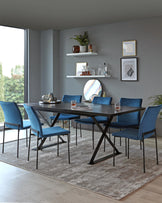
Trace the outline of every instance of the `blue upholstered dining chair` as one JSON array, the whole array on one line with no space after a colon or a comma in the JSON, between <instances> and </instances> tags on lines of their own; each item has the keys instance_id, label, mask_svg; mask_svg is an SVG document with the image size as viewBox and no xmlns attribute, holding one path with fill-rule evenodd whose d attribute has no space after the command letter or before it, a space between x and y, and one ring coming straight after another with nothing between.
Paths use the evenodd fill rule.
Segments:
<instances>
[{"instance_id":1,"label":"blue upholstered dining chair","mask_svg":"<svg viewBox=\"0 0 162 203\"><path fill-rule=\"evenodd\" d=\"M81 103L82 97L82 95L64 95L62 99L63 102L68 103L70 103L73 99L74 101L75 99L76 103ZM68 120L69 122L69 132L70 130L70 120L80 118L80 117L79 115L67 114L62 113L61 115L60 113L58 120L62 120L63 122L63 128L64 126L64 121ZM54 120L56 116L51 116L50 119L53 120Z\"/></svg>"},{"instance_id":2,"label":"blue upholstered dining chair","mask_svg":"<svg viewBox=\"0 0 162 203\"><path fill-rule=\"evenodd\" d=\"M2 153L4 153L4 149L5 135L5 130L8 129L16 129L18 130L17 147L17 159L19 156L19 136L20 130L22 130L26 129L26 146L28 141L27 129L29 129L31 124L29 120L23 120L21 114L21 113L16 103L14 102L8 102L0 101L0 104L2 108L4 115L5 119L4 124L3 134L3 138Z\"/></svg>"},{"instance_id":3,"label":"blue upholstered dining chair","mask_svg":"<svg viewBox=\"0 0 162 203\"><path fill-rule=\"evenodd\" d=\"M24 107L27 113L31 123L30 135L29 138L28 155L28 162L29 160L30 153L31 137L31 133L35 135L37 138L37 147L36 164L36 169L38 169L38 154L39 148L38 150L39 144L39 140L45 139L49 137L56 136L57 136L57 156L59 156L59 139L61 135L67 135L68 145L68 161L70 165L70 152L69 141L69 137L70 131L69 131L57 126L55 127L42 128L42 125L39 119L37 114L33 108L25 104L24 103Z\"/></svg>"},{"instance_id":4,"label":"blue upholstered dining chair","mask_svg":"<svg viewBox=\"0 0 162 203\"><path fill-rule=\"evenodd\" d=\"M158 105L160 106L151 106L146 109L140 121L138 129L132 128L128 128L124 130L113 133L112 132L112 136L114 136L114 145L115 143L115 137L123 137L128 139L128 159L129 157L129 139L138 140L142 141L143 145L143 171L145 174L145 149L144 140L154 135L155 135L156 156L156 162L158 165L158 151L157 142L156 127L156 123L157 117L162 107L162 105ZM115 159L115 156L114 157Z\"/></svg>"},{"instance_id":5,"label":"blue upholstered dining chair","mask_svg":"<svg viewBox=\"0 0 162 203\"><path fill-rule=\"evenodd\" d=\"M77 144L77 125L79 122L80 126L80 134L81 132L81 124L88 124L92 125L92 146L94 150L94 127L95 123L93 119L90 117L86 118L77 119L75 120L76 124L76 146ZM111 104L112 98L110 97L94 97L93 101L91 102L94 104L109 105ZM108 118L104 116L95 116L95 119L100 123L104 123L106 122Z\"/></svg>"},{"instance_id":6,"label":"blue upholstered dining chair","mask_svg":"<svg viewBox=\"0 0 162 203\"><path fill-rule=\"evenodd\" d=\"M121 128L134 127L138 127L140 120L140 111L136 112L134 112L130 113L117 116L117 120L116 122L112 122L110 125L110 127L117 128ZM138 107L141 107L142 103L142 99L130 98L121 98L120 100L120 104L121 108L123 106Z\"/></svg>"},{"instance_id":7,"label":"blue upholstered dining chair","mask_svg":"<svg viewBox=\"0 0 162 203\"><path fill-rule=\"evenodd\" d=\"M109 131L109 135L110 133L110 128L115 128L119 129L133 127L135 128L138 127L140 120L140 111L136 112L134 112L130 113L117 116L117 118L116 122L111 122L110 124ZM142 103L142 99L140 98L121 98L120 101L121 108L123 106L137 107L141 107ZM120 146L121 144L121 137L120 139ZM126 150L126 155L127 153L127 148Z\"/></svg>"}]
</instances>

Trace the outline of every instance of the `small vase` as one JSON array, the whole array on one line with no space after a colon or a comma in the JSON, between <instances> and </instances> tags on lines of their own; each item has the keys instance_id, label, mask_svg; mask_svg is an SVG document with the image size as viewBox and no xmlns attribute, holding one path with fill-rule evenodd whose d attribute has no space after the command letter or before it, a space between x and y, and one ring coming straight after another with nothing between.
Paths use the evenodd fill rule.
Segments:
<instances>
[{"instance_id":1,"label":"small vase","mask_svg":"<svg viewBox=\"0 0 162 203\"><path fill-rule=\"evenodd\" d=\"M74 45L73 48L73 53L79 53L80 51L80 47L76 45Z\"/></svg>"},{"instance_id":2,"label":"small vase","mask_svg":"<svg viewBox=\"0 0 162 203\"><path fill-rule=\"evenodd\" d=\"M81 53L86 52L86 46L80 46L80 51Z\"/></svg>"}]
</instances>

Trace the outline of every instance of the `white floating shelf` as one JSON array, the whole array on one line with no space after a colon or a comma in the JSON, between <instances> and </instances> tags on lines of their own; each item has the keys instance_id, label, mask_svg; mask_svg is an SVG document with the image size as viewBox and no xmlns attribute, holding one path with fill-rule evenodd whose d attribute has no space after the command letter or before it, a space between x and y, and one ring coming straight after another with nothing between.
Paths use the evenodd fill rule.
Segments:
<instances>
[{"instance_id":1,"label":"white floating shelf","mask_svg":"<svg viewBox=\"0 0 162 203\"><path fill-rule=\"evenodd\" d=\"M83 53L67 53L66 56L94 56L99 54L95 52L85 52Z\"/></svg>"},{"instance_id":2,"label":"white floating shelf","mask_svg":"<svg viewBox=\"0 0 162 203\"><path fill-rule=\"evenodd\" d=\"M104 75L88 75L82 76L70 75L65 76L68 78L111 78L111 75L106 76Z\"/></svg>"}]
</instances>

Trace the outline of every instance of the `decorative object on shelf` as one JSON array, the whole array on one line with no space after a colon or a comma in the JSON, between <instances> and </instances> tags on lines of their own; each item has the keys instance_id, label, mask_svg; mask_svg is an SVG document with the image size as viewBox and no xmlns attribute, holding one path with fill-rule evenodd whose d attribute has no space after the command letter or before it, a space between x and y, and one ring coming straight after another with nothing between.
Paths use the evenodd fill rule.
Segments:
<instances>
[{"instance_id":1,"label":"decorative object on shelf","mask_svg":"<svg viewBox=\"0 0 162 203\"><path fill-rule=\"evenodd\" d=\"M88 52L93 52L92 45L93 44L89 44L88 47Z\"/></svg>"},{"instance_id":2,"label":"decorative object on shelf","mask_svg":"<svg viewBox=\"0 0 162 203\"><path fill-rule=\"evenodd\" d=\"M133 57L131 58L121 58L120 61L120 73L121 81L137 81L138 79L138 61L137 57Z\"/></svg>"},{"instance_id":3,"label":"decorative object on shelf","mask_svg":"<svg viewBox=\"0 0 162 203\"><path fill-rule=\"evenodd\" d=\"M90 71L91 75L96 75L96 69L92 67L91 66Z\"/></svg>"},{"instance_id":4,"label":"decorative object on shelf","mask_svg":"<svg viewBox=\"0 0 162 203\"><path fill-rule=\"evenodd\" d=\"M103 65L100 64L98 67L97 74L100 75L104 75L104 69Z\"/></svg>"},{"instance_id":5,"label":"decorative object on shelf","mask_svg":"<svg viewBox=\"0 0 162 203\"><path fill-rule=\"evenodd\" d=\"M106 97L106 93L107 92L103 91L102 97Z\"/></svg>"},{"instance_id":6,"label":"decorative object on shelf","mask_svg":"<svg viewBox=\"0 0 162 203\"><path fill-rule=\"evenodd\" d=\"M81 35L74 35L74 37L70 39L73 39L77 41L79 42L80 46L80 52L86 52L87 45L89 44L88 32L84 32L84 34L83 35L79 34Z\"/></svg>"},{"instance_id":7,"label":"decorative object on shelf","mask_svg":"<svg viewBox=\"0 0 162 203\"><path fill-rule=\"evenodd\" d=\"M104 75L107 76L108 74L108 68L106 64L106 62L104 62Z\"/></svg>"},{"instance_id":8,"label":"decorative object on shelf","mask_svg":"<svg viewBox=\"0 0 162 203\"><path fill-rule=\"evenodd\" d=\"M73 48L73 53L79 53L80 51L80 47L78 45L74 45Z\"/></svg>"},{"instance_id":9,"label":"decorative object on shelf","mask_svg":"<svg viewBox=\"0 0 162 203\"><path fill-rule=\"evenodd\" d=\"M81 76L83 72L87 71L86 70L87 64L87 62L77 62L76 65L76 76Z\"/></svg>"},{"instance_id":10,"label":"decorative object on shelf","mask_svg":"<svg viewBox=\"0 0 162 203\"><path fill-rule=\"evenodd\" d=\"M90 79L92 80L88 80L85 85L84 88L83 92L84 98L86 101L92 101L95 96L101 96L102 94L102 86L100 81L96 79Z\"/></svg>"},{"instance_id":11,"label":"decorative object on shelf","mask_svg":"<svg viewBox=\"0 0 162 203\"><path fill-rule=\"evenodd\" d=\"M137 55L136 50L137 50L136 47L136 40L129 40L127 41L123 41L122 44L122 48L123 56L136 56Z\"/></svg>"},{"instance_id":12,"label":"decorative object on shelf","mask_svg":"<svg viewBox=\"0 0 162 203\"><path fill-rule=\"evenodd\" d=\"M87 47L85 46L81 46L80 44L80 53L82 53L86 52Z\"/></svg>"}]
</instances>

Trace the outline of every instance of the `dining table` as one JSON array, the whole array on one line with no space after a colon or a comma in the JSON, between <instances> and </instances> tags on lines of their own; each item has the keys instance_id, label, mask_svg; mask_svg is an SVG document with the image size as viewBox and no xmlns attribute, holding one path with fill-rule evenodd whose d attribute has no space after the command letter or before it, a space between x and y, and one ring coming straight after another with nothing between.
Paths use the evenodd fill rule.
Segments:
<instances>
[{"instance_id":1,"label":"dining table","mask_svg":"<svg viewBox=\"0 0 162 203\"><path fill-rule=\"evenodd\" d=\"M37 102L39 103L27 103L27 105L31 106L34 110L39 112L43 117L42 112L51 112L56 114L55 118L51 124L49 124L52 128L56 123L60 114L62 113L67 114L73 114L83 116L91 117L94 121L96 125L99 129L101 133L101 135L95 148L92 153L91 160L90 158L89 164L91 164L92 165L110 158L115 156L121 154L110 138L107 134L108 129L114 117L117 116L124 114L133 113L131 112L141 111L145 109L144 107L139 107L121 106L120 110L116 110L114 105L106 105L96 104L84 102L81 103L76 105L77 106L73 108L70 103L59 102L53 103L46 103L40 102L42 103ZM98 152L104 139L109 143L113 150L113 153L109 154L107 154L104 156L97 159L95 159ZM108 118L106 123L103 125L99 123L98 122L95 117L97 116L104 116ZM47 138L43 138L39 146L40 150L43 146Z\"/></svg>"}]
</instances>

